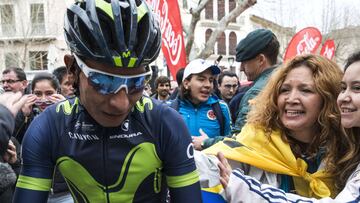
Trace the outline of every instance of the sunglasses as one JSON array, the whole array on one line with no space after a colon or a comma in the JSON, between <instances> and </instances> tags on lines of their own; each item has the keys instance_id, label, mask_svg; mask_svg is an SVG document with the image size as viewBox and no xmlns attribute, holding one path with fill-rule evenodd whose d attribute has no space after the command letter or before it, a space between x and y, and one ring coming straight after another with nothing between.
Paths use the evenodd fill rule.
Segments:
<instances>
[{"instance_id":1,"label":"sunglasses","mask_svg":"<svg viewBox=\"0 0 360 203\"><path fill-rule=\"evenodd\" d=\"M93 69L86 65L78 56L74 55L77 63L79 67L87 78L92 86L101 94L105 95L110 94L115 94L123 88L125 89L127 94L132 95L130 94L135 94L143 91L145 87L146 82L150 79L152 71L150 70L142 74L127 76L108 73L98 70Z\"/></svg>"},{"instance_id":2,"label":"sunglasses","mask_svg":"<svg viewBox=\"0 0 360 203\"><path fill-rule=\"evenodd\" d=\"M4 83L13 84L16 82L24 81L22 80L14 80L10 79L8 80L2 80L1 79L0 84L6 84Z\"/></svg>"}]
</instances>

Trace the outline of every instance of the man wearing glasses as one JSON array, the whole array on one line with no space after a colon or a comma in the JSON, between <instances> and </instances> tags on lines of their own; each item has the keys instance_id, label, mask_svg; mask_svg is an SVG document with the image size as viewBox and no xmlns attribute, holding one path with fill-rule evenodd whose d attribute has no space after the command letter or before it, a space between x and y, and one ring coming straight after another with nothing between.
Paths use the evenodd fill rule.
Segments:
<instances>
[{"instance_id":1,"label":"man wearing glasses","mask_svg":"<svg viewBox=\"0 0 360 203\"><path fill-rule=\"evenodd\" d=\"M197 172L193 157L193 148L190 135L181 117L172 109L151 98L142 96L147 78L151 76L151 70L146 68L148 64L155 60L159 53L161 45L161 35L159 25L148 6L144 0L107 1L103 0L88 0L77 2L69 6L65 15L64 28L66 41L72 53L63 59L69 71L74 74L75 81L76 97L49 107L33 121L25 136L23 144L23 167L16 188L14 202L46 202L55 165L64 177L74 199L78 202L163 202L170 199L173 203L188 202L202 202Z\"/></svg>"},{"instance_id":2,"label":"man wearing glasses","mask_svg":"<svg viewBox=\"0 0 360 203\"><path fill-rule=\"evenodd\" d=\"M16 67L6 68L2 73L2 78L0 82L5 92L15 92L13 93L20 92L24 95L27 87L28 83L24 70L20 68ZM32 107L36 100L36 95L30 95L27 99L26 103L22 107L16 116L13 137L15 137L20 144L22 143L22 139L29 124L28 119L32 111Z\"/></svg>"},{"instance_id":3,"label":"man wearing glasses","mask_svg":"<svg viewBox=\"0 0 360 203\"><path fill-rule=\"evenodd\" d=\"M25 72L24 73L23 69L15 67L10 68L6 69L2 72L1 86L3 87L3 88L5 92L10 92L10 91L15 93L17 92L22 92L20 93L24 94L26 88L28 84L28 83Z\"/></svg>"}]
</instances>

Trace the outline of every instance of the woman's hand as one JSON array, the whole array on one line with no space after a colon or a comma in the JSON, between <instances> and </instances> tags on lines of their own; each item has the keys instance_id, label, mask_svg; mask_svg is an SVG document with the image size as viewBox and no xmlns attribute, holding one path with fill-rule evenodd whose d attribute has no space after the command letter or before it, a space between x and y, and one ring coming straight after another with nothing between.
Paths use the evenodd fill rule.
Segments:
<instances>
[{"instance_id":1,"label":"woman's hand","mask_svg":"<svg viewBox=\"0 0 360 203\"><path fill-rule=\"evenodd\" d=\"M26 117L30 115L32 111L32 108L35 103L37 99L37 96L33 94L28 94L30 95L25 95L26 97L26 101L24 105L23 105L21 110L22 110L24 116Z\"/></svg>"},{"instance_id":2,"label":"woman's hand","mask_svg":"<svg viewBox=\"0 0 360 203\"><path fill-rule=\"evenodd\" d=\"M5 162L12 164L16 162L17 161L17 157L16 148L12 141L10 139L9 141L8 148L6 153L4 154L3 158Z\"/></svg>"},{"instance_id":3,"label":"woman's hand","mask_svg":"<svg viewBox=\"0 0 360 203\"><path fill-rule=\"evenodd\" d=\"M218 152L217 156L220 162L219 161L218 166L220 170L220 181L224 189L227 187L229 180L229 178L231 174L232 169L230 165L225 157L222 152Z\"/></svg>"},{"instance_id":4,"label":"woman's hand","mask_svg":"<svg viewBox=\"0 0 360 203\"><path fill-rule=\"evenodd\" d=\"M59 94L54 94L50 96L48 96L48 98L52 103L56 103L62 101L66 99L63 95Z\"/></svg>"}]
</instances>

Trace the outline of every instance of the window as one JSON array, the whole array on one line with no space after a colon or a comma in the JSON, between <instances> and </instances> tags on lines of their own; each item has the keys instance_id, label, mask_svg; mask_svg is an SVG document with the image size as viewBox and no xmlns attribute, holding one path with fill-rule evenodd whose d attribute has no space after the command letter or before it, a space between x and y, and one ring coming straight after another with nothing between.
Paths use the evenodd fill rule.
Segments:
<instances>
[{"instance_id":1,"label":"window","mask_svg":"<svg viewBox=\"0 0 360 203\"><path fill-rule=\"evenodd\" d=\"M45 25L44 12L44 8L43 4L31 4L30 7L30 14L32 34L38 35L41 34L45 34Z\"/></svg>"},{"instance_id":2,"label":"window","mask_svg":"<svg viewBox=\"0 0 360 203\"><path fill-rule=\"evenodd\" d=\"M235 32L230 32L229 37L229 55L236 55L237 38L237 37Z\"/></svg>"},{"instance_id":3,"label":"window","mask_svg":"<svg viewBox=\"0 0 360 203\"><path fill-rule=\"evenodd\" d=\"M183 9L187 10L188 9L188 5L187 0L183 0Z\"/></svg>"},{"instance_id":4,"label":"window","mask_svg":"<svg viewBox=\"0 0 360 203\"><path fill-rule=\"evenodd\" d=\"M236 4L235 0L229 0L229 13L233 10L235 9L236 5ZM236 18L235 18L230 22L236 23Z\"/></svg>"},{"instance_id":5,"label":"window","mask_svg":"<svg viewBox=\"0 0 360 203\"><path fill-rule=\"evenodd\" d=\"M218 54L221 55L226 55L226 42L225 44L226 40L225 34L223 31L222 34L219 36L217 46L218 44Z\"/></svg>"},{"instance_id":6,"label":"window","mask_svg":"<svg viewBox=\"0 0 360 203\"><path fill-rule=\"evenodd\" d=\"M211 0L209 0L206 5L205 8L205 19L209 19L212 20L213 18L213 1Z\"/></svg>"},{"instance_id":7,"label":"window","mask_svg":"<svg viewBox=\"0 0 360 203\"><path fill-rule=\"evenodd\" d=\"M47 70L47 54L49 54L45 51L30 51L29 53L30 69L33 70Z\"/></svg>"},{"instance_id":8,"label":"window","mask_svg":"<svg viewBox=\"0 0 360 203\"><path fill-rule=\"evenodd\" d=\"M6 68L13 67L18 67L19 63L19 57L18 53L6 53L5 56L5 66Z\"/></svg>"},{"instance_id":9,"label":"window","mask_svg":"<svg viewBox=\"0 0 360 203\"><path fill-rule=\"evenodd\" d=\"M211 29L207 29L205 33L205 35L206 43L208 41L212 33L212 30ZM212 55L214 52L214 48L212 51Z\"/></svg>"},{"instance_id":10,"label":"window","mask_svg":"<svg viewBox=\"0 0 360 203\"><path fill-rule=\"evenodd\" d=\"M0 6L1 18L1 22L2 34L5 36L10 36L14 34L16 30L15 25L14 6L12 5L6 4Z\"/></svg>"},{"instance_id":11,"label":"window","mask_svg":"<svg viewBox=\"0 0 360 203\"><path fill-rule=\"evenodd\" d=\"M225 15L225 1L223 0L218 0L218 20L221 20Z\"/></svg>"}]
</instances>

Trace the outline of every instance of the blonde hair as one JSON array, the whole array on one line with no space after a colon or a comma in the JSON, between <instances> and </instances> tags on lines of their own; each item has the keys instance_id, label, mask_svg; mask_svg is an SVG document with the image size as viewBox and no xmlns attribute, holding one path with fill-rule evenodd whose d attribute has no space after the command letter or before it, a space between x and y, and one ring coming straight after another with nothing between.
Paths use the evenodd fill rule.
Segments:
<instances>
[{"instance_id":1,"label":"blonde hair","mask_svg":"<svg viewBox=\"0 0 360 203\"><path fill-rule=\"evenodd\" d=\"M324 160L326 164L326 170L332 174L340 174L341 170L335 167L341 159L338 153L342 153L349 145L350 140L344 139L341 124L340 113L336 103L337 97L341 90L340 85L343 73L337 64L321 56L315 55L304 55L298 56L289 61L281 67L272 75L267 84L260 94L256 97L249 113L247 122L252 124L259 125L265 128L266 132L269 136L272 130L280 129L282 133L282 139L289 143L295 155L299 156L304 149L299 142L289 136L289 131L282 123L279 117L279 110L277 104L277 100L279 96L281 87L285 79L291 70L301 66L308 67L312 72L316 91L321 97L323 102L321 110L317 120L317 125L320 133L313 137L306 150L307 155L315 156L321 148L325 149Z\"/></svg>"}]
</instances>

